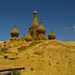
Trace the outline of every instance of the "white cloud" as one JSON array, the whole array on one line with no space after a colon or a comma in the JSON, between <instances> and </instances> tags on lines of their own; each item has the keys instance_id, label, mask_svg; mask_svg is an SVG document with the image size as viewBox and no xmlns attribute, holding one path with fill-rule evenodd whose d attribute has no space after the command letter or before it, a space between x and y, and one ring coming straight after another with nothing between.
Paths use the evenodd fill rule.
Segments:
<instances>
[{"instance_id":1,"label":"white cloud","mask_svg":"<svg viewBox=\"0 0 75 75\"><path fill-rule=\"evenodd\" d=\"M70 29L67 27L62 28L65 30Z\"/></svg>"},{"instance_id":2,"label":"white cloud","mask_svg":"<svg viewBox=\"0 0 75 75\"><path fill-rule=\"evenodd\" d=\"M67 31L65 30L70 30L75 29L75 25L71 27L64 27L62 31L63 32Z\"/></svg>"},{"instance_id":3,"label":"white cloud","mask_svg":"<svg viewBox=\"0 0 75 75\"><path fill-rule=\"evenodd\" d=\"M75 25L74 24L73 29L75 29Z\"/></svg>"},{"instance_id":4,"label":"white cloud","mask_svg":"<svg viewBox=\"0 0 75 75\"><path fill-rule=\"evenodd\" d=\"M66 32L68 30L72 29L72 27L64 27L62 31L62 32Z\"/></svg>"}]
</instances>

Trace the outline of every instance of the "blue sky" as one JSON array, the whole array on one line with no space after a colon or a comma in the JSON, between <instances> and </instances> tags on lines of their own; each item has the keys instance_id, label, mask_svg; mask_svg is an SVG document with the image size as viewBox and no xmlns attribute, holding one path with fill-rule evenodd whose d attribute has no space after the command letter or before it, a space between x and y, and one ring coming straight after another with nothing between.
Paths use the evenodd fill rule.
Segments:
<instances>
[{"instance_id":1,"label":"blue sky","mask_svg":"<svg viewBox=\"0 0 75 75\"><path fill-rule=\"evenodd\" d=\"M54 28L54 32L55 32L57 38L56 38L57 40L68 41L75 41L75 0L0 0L0 40L3 41L11 38L10 33L14 26L15 21L16 22L17 28L18 29L20 33L19 37L22 37L25 31L26 35L28 31L28 29L31 25L33 18L33 12L36 8L36 10L38 13L38 22L39 24L42 18L42 20L43 24L46 29L46 36L48 36L48 34L49 34L52 27Z\"/></svg>"}]
</instances>

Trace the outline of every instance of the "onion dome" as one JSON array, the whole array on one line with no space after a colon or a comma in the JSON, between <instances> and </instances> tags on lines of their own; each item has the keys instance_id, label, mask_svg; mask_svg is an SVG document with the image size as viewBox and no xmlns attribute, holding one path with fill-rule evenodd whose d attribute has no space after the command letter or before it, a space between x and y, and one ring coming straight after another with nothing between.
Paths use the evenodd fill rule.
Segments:
<instances>
[{"instance_id":1,"label":"onion dome","mask_svg":"<svg viewBox=\"0 0 75 75\"><path fill-rule=\"evenodd\" d=\"M40 25L37 29L37 32L46 32L46 30L42 24L42 20L40 23Z\"/></svg>"},{"instance_id":2,"label":"onion dome","mask_svg":"<svg viewBox=\"0 0 75 75\"><path fill-rule=\"evenodd\" d=\"M49 40L54 39L56 38L56 34L55 36L54 32L52 28L51 31L49 35L48 36Z\"/></svg>"},{"instance_id":3,"label":"onion dome","mask_svg":"<svg viewBox=\"0 0 75 75\"><path fill-rule=\"evenodd\" d=\"M19 32L16 27L16 23L14 26L14 28L10 33L11 36L14 37L18 37L19 33Z\"/></svg>"},{"instance_id":4,"label":"onion dome","mask_svg":"<svg viewBox=\"0 0 75 75\"><path fill-rule=\"evenodd\" d=\"M32 36L28 33L29 34L25 35L24 39L27 41L32 41Z\"/></svg>"}]
</instances>

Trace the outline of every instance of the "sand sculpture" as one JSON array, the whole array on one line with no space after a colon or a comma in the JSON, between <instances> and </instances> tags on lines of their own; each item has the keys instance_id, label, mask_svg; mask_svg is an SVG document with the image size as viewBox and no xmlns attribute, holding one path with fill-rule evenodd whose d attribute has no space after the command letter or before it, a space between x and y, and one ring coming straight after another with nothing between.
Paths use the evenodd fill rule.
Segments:
<instances>
[{"instance_id":1,"label":"sand sculpture","mask_svg":"<svg viewBox=\"0 0 75 75\"><path fill-rule=\"evenodd\" d=\"M33 20L31 25L28 31L28 32L27 36L26 34L21 38L18 37L20 33L19 32L16 26L17 25L14 25L14 29L10 32L11 37L10 39L5 41L1 43L0 44L0 65L3 66L9 66L13 67L14 65L14 67L19 66L19 67L21 66L25 67L25 70L21 72L21 75L74 75L75 73L75 42L71 41L70 42L66 42L58 40L56 40L56 36L52 28L51 31L49 35L48 34L48 39L46 36L46 30L42 23L42 20L38 26L37 12L35 9L34 13Z\"/></svg>"},{"instance_id":2,"label":"sand sculpture","mask_svg":"<svg viewBox=\"0 0 75 75\"><path fill-rule=\"evenodd\" d=\"M14 40L13 39L15 40L18 39L19 32L16 27L16 23L14 26L14 29L10 32L11 38L10 40Z\"/></svg>"}]
</instances>

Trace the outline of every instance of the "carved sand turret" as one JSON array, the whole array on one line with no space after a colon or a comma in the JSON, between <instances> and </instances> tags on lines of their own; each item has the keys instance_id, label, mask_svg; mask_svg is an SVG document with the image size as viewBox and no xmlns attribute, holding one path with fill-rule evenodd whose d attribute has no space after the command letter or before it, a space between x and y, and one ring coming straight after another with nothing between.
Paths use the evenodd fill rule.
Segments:
<instances>
[{"instance_id":1,"label":"carved sand turret","mask_svg":"<svg viewBox=\"0 0 75 75\"><path fill-rule=\"evenodd\" d=\"M37 39L43 40L47 38L46 37L45 34L46 30L42 24L42 22L41 20L39 27L37 29Z\"/></svg>"},{"instance_id":2,"label":"carved sand turret","mask_svg":"<svg viewBox=\"0 0 75 75\"><path fill-rule=\"evenodd\" d=\"M24 39L27 41L32 41L32 37L28 31L28 34L24 36Z\"/></svg>"},{"instance_id":3,"label":"carved sand turret","mask_svg":"<svg viewBox=\"0 0 75 75\"><path fill-rule=\"evenodd\" d=\"M56 39L56 36L52 28L51 31L49 35L48 36L49 40Z\"/></svg>"},{"instance_id":4,"label":"carved sand turret","mask_svg":"<svg viewBox=\"0 0 75 75\"><path fill-rule=\"evenodd\" d=\"M37 16L37 12L38 11L34 10L34 15L31 27L38 27L38 23Z\"/></svg>"},{"instance_id":5,"label":"carved sand turret","mask_svg":"<svg viewBox=\"0 0 75 75\"><path fill-rule=\"evenodd\" d=\"M41 33L42 32L44 32L45 34L46 30L42 24L42 21L41 21L39 26L37 30L37 31Z\"/></svg>"},{"instance_id":6,"label":"carved sand turret","mask_svg":"<svg viewBox=\"0 0 75 75\"><path fill-rule=\"evenodd\" d=\"M19 35L19 32L16 27L16 23L14 26L14 28L11 32L10 31L11 39L17 39Z\"/></svg>"},{"instance_id":7,"label":"carved sand turret","mask_svg":"<svg viewBox=\"0 0 75 75\"><path fill-rule=\"evenodd\" d=\"M30 35L34 38L32 39L35 40L37 36L37 31L36 33L38 26L38 22L37 15L37 11L35 9L33 19L30 29L29 27L29 31Z\"/></svg>"}]
</instances>

